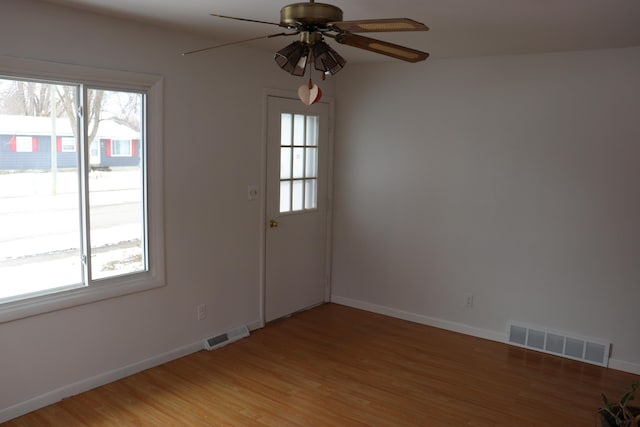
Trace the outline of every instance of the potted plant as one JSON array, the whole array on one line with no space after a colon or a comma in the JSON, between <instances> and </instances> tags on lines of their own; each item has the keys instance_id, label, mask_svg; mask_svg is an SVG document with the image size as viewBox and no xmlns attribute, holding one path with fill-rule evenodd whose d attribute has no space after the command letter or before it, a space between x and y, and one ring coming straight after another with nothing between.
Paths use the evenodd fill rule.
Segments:
<instances>
[{"instance_id":1,"label":"potted plant","mask_svg":"<svg viewBox=\"0 0 640 427\"><path fill-rule=\"evenodd\" d=\"M601 395L603 406L598 409L598 413L601 418L603 427L640 427L640 408L629 406L629 402L634 399L636 390L638 387L638 383L634 383L618 402L611 402L602 392Z\"/></svg>"}]
</instances>

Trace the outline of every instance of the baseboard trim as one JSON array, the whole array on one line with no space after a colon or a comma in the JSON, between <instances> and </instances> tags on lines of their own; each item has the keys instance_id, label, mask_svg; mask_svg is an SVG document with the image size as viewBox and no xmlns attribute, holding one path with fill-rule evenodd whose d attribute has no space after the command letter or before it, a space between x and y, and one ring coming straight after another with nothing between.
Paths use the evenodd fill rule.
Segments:
<instances>
[{"instance_id":1,"label":"baseboard trim","mask_svg":"<svg viewBox=\"0 0 640 427\"><path fill-rule=\"evenodd\" d=\"M490 340L504 343L506 339L506 334L475 327L459 323L422 315L393 308L370 303L358 300L332 295L331 302L338 304L352 307L409 321L469 335Z\"/></svg>"},{"instance_id":2,"label":"baseboard trim","mask_svg":"<svg viewBox=\"0 0 640 427\"><path fill-rule=\"evenodd\" d=\"M0 410L0 423L5 422L62 400L63 399L95 388L118 380L142 371L199 351L203 349L203 344L201 339L199 341L141 361L94 376L59 388L40 395L28 400Z\"/></svg>"},{"instance_id":3,"label":"baseboard trim","mask_svg":"<svg viewBox=\"0 0 640 427\"><path fill-rule=\"evenodd\" d=\"M609 368L626 372L638 375L640 375L640 364L638 364L621 360L613 359L609 359Z\"/></svg>"},{"instance_id":4,"label":"baseboard trim","mask_svg":"<svg viewBox=\"0 0 640 427\"><path fill-rule=\"evenodd\" d=\"M263 328L265 326L264 321L260 320L256 320L252 322L251 322L246 325L249 330L252 331Z\"/></svg>"},{"instance_id":5,"label":"baseboard trim","mask_svg":"<svg viewBox=\"0 0 640 427\"><path fill-rule=\"evenodd\" d=\"M343 297L336 295L332 295L331 302L338 304L360 309L401 319L456 332L503 343L506 343L506 334L470 326L463 324L422 315L358 300ZM607 368L640 375L640 365L635 363L614 359L609 359L609 364Z\"/></svg>"}]
</instances>

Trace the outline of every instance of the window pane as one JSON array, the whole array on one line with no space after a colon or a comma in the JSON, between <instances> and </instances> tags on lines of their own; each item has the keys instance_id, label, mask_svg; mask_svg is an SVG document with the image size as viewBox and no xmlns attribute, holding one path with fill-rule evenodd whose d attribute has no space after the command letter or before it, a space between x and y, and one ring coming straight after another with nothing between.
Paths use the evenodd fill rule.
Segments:
<instances>
[{"instance_id":1,"label":"window pane","mask_svg":"<svg viewBox=\"0 0 640 427\"><path fill-rule=\"evenodd\" d=\"M281 116L281 146L292 146L292 115L284 113Z\"/></svg>"},{"instance_id":2,"label":"window pane","mask_svg":"<svg viewBox=\"0 0 640 427\"><path fill-rule=\"evenodd\" d=\"M291 160L292 162L291 155L292 151L290 147L281 147L281 156L280 167L281 171L280 178L283 179L291 179Z\"/></svg>"},{"instance_id":3,"label":"window pane","mask_svg":"<svg viewBox=\"0 0 640 427\"><path fill-rule=\"evenodd\" d=\"M308 146L317 146L318 144L319 116L307 116L306 144Z\"/></svg>"},{"instance_id":4,"label":"window pane","mask_svg":"<svg viewBox=\"0 0 640 427\"><path fill-rule=\"evenodd\" d=\"M133 151L132 140L111 140L111 155L119 157L129 157L133 156Z\"/></svg>"},{"instance_id":5,"label":"window pane","mask_svg":"<svg viewBox=\"0 0 640 427\"><path fill-rule=\"evenodd\" d=\"M311 180L305 180L305 209L317 209L317 182L316 178Z\"/></svg>"},{"instance_id":6,"label":"window pane","mask_svg":"<svg viewBox=\"0 0 640 427\"><path fill-rule=\"evenodd\" d=\"M303 195L304 189L303 180L297 180L293 182L292 201L292 211L299 211L303 209Z\"/></svg>"},{"instance_id":7,"label":"window pane","mask_svg":"<svg viewBox=\"0 0 640 427\"><path fill-rule=\"evenodd\" d=\"M293 178L304 178L304 148L294 148L293 155Z\"/></svg>"},{"instance_id":8,"label":"window pane","mask_svg":"<svg viewBox=\"0 0 640 427\"><path fill-rule=\"evenodd\" d=\"M33 152L38 150L34 150L34 137L30 136L19 136L15 137L15 146L15 152ZM37 145L37 138L35 142Z\"/></svg>"},{"instance_id":9,"label":"window pane","mask_svg":"<svg viewBox=\"0 0 640 427\"><path fill-rule=\"evenodd\" d=\"M77 87L0 78L0 299L10 300L28 294L81 285L83 281L81 247L79 182L78 158L75 152L65 152L58 143L61 137L76 142L77 130L74 119L67 116L65 111L74 111L77 104Z\"/></svg>"},{"instance_id":10,"label":"window pane","mask_svg":"<svg viewBox=\"0 0 640 427\"><path fill-rule=\"evenodd\" d=\"M91 252L91 278L94 280L147 270L145 232L145 221L143 165L143 142L142 121L144 104L142 95L138 93L98 90L88 90L90 117L100 117L99 121L89 122L90 140L98 140L99 163L93 163L88 184Z\"/></svg>"},{"instance_id":11,"label":"window pane","mask_svg":"<svg viewBox=\"0 0 640 427\"><path fill-rule=\"evenodd\" d=\"M295 146L304 146L305 140L305 115L295 115L294 120L294 137L293 141Z\"/></svg>"},{"instance_id":12,"label":"window pane","mask_svg":"<svg viewBox=\"0 0 640 427\"><path fill-rule=\"evenodd\" d=\"M317 177L317 161L318 163L317 154L317 148L306 148L306 161L305 178L313 178Z\"/></svg>"},{"instance_id":13,"label":"window pane","mask_svg":"<svg viewBox=\"0 0 640 427\"><path fill-rule=\"evenodd\" d=\"M75 152L76 150L76 138L74 137L61 137L63 138L59 138L61 149L61 151L66 152Z\"/></svg>"},{"instance_id":14,"label":"window pane","mask_svg":"<svg viewBox=\"0 0 640 427\"><path fill-rule=\"evenodd\" d=\"M291 212L291 181L282 181L280 184L280 212L282 213Z\"/></svg>"}]
</instances>

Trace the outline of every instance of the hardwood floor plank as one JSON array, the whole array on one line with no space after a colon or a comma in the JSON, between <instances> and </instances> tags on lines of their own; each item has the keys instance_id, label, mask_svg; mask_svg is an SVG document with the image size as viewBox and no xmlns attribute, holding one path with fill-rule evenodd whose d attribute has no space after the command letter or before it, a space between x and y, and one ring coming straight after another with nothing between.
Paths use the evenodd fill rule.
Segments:
<instances>
[{"instance_id":1,"label":"hardwood floor plank","mask_svg":"<svg viewBox=\"0 0 640 427\"><path fill-rule=\"evenodd\" d=\"M5 427L74 426L427 426L445 427L476 426L595 426L600 392L619 397L638 376L552 356L333 304L328 304L273 323L238 342L211 352L202 351L73 397L8 422Z\"/></svg>"}]
</instances>

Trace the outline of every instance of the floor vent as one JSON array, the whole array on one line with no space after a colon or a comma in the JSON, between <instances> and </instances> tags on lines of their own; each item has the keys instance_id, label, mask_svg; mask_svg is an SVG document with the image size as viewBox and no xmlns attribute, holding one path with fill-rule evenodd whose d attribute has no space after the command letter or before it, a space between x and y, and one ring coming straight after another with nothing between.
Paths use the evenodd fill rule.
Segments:
<instances>
[{"instance_id":1,"label":"floor vent","mask_svg":"<svg viewBox=\"0 0 640 427\"><path fill-rule=\"evenodd\" d=\"M560 356L575 360L606 367L608 366L609 354L611 343L605 340L588 338L567 333L555 331L534 326L518 323L509 323L507 333L507 342L510 344L546 353Z\"/></svg>"},{"instance_id":2,"label":"floor vent","mask_svg":"<svg viewBox=\"0 0 640 427\"><path fill-rule=\"evenodd\" d=\"M233 329L225 333L204 340L204 346L206 350L213 350L221 347L225 345L246 337L249 336L249 329L244 325Z\"/></svg>"}]
</instances>

